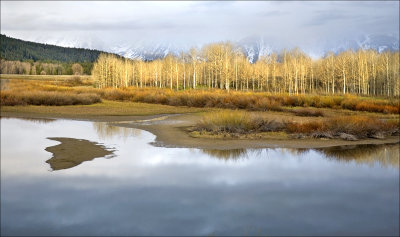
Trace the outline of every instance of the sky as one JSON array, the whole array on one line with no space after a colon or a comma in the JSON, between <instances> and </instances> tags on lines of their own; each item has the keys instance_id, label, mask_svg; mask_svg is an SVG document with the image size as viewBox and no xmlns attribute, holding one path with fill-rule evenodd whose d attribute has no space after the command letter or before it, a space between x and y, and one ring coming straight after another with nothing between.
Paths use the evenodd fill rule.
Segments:
<instances>
[{"instance_id":1,"label":"sky","mask_svg":"<svg viewBox=\"0 0 400 237\"><path fill-rule=\"evenodd\" d=\"M239 41L249 37L261 36L266 40L284 47L305 47L325 41L332 41L356 37L361 34L389 34L398 37L399 33L399 1L307 1L303 2L287 1L224 1L220 2L210 1L177 1L173 2L127 1L114 2L100 1L77 1L57 2L45 1L40 2L32 1L27 2L19 1L1 1L1 33L13 37L47 43L53 43L63 46L81 46L102 49L112 47L123 44L169 42L185 45L200 45L211 42L224 41Z\"/></svg>"}]
</instances>

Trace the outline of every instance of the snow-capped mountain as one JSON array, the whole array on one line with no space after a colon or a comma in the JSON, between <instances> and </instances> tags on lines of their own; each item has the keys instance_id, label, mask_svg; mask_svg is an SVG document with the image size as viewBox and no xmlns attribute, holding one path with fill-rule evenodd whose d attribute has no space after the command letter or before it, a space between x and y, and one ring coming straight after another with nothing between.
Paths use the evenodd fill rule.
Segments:
<instances>
[{"instance_id":1,"label":"snow-capped mountain","mask_svg":"<svg viewBox=\"0 0 400 237\"><path fill-rule=\"evenodd\" d=\"M195 46L200 49L202 45L184 45L176 43L157 41L146 41L124 40L117 42L110 40L111 44L106 42L99 37L93 35L89 37L85 36L84 37L76 36L72 38L57 38L44 36L34 39L27 39L37 42L57 45L67 47L74 47L96 49L114 53L126 57L133 59L152 60L165 57L169 54L178 55L182 52L188 52L191 46ZM346 39L331 41L323 41L311 44L308 46L298 47L313 58L318 58L323 57L326 53L331 51L337 53L349 49L356 50L360 48L365 49L375 49L381 52L387 50L399 50L399 40L398 36L390 35L362 35L353 39ZM254 36L252 37L247 37L233 43L237 48L241 49L251 63L256 62L261 56L269 54L273 52L279 52L284 48L290 49L290 46L279 44L278 40L268 37Z\"/></svg>"},{"instance_id":2,"label":"snow-capped mountain","mask_svg":"<svg viewBox=\"0 0 400 237\"><path fill-rule=\"evenodd\" d=\"M395 51L399 51L399 38L392 35L376 35L361 35L353 39L344 39L332 41L319 42L307 47L300 47L304 52L313 58L318 58L323 57L326 53L331 52L338 53L350 49L355 50L360 49L374 49L381 53L386 50ZM250 37L242 40L237 43L249 60L252 63L256 62L261 56L270 54L272 52L280 52L284 47L278 44L273 40L267 40L263 37Z\"/></svg>"},{"instance_id":3,"label":"snow-capped mountain","mask_svg":"<svg viewBox=\"0 0 400 237\"><path fill-rule=\"evenodd\" d=\"M144 42L139 42L135 44L131 44L123 43L120 45L111 47L108 51L115 53L128 58L135 59L139 59L149 61L165 57L169 54L178 55L182 52L187 52L189 49L189 47L182 45L178 45L170 43Z\"/></svg>"},{"instance_id":4,"label":"snow-capped mountain","mask_svg":"<svg viewBox=\"0 0 400 237\"><path fill-rule=\"evenodd\" d=\"M246 56L248 58L249 62L253 63L257 61L261 56L270 54L277 48L276 45L273 45L264 40L264 37L260 37L257 36L253 37L248 37L243 39L236 43L237 47L242 50L242 51Z\"/></svg>"},{"instance_id":5,"label":"snow-capped mountain","mask_svg":"<svg viewBox=\"0 0 400 237\"><path fill-rule=\"evenodd\" d=\"M399 39L392 35L365 35L364 38L357 41L359 47L363 48L364 49L375 49L379 51L380 52L387 50L399 50Z\"/></svg>"},{"instance_id":6,"label":"snow-capped mountain","mask_svg":"<svg viewBox=\"0 0 400 237\"><path fill-rule=\"evenodd\" d=\"M325 45L325 51L331 51L336 53L350 49L355 50L360 49L374 49L381 53L386 50L395 51L399 50L399 38L395 36L391 35L383 35L373 34L371 35L362 35L351 40L345 39L340 40L336 42L327 42Z\"/></svg>"},{"instance_id":7,"label":"snow-capped mountain","mask_svg":"<svg viewBox=\"0 0 400 237\"><path fill-rule=\"evenodd\" d=\"M55 36L51 34L42 34L42 35L38 37L22 39L26 40L40 43L49 44L65 47L72 47L79 48L92 49L108 51L108 50L105 43L101 38L102 37L98 37L95 35L77 35L73 36L61 37Z\"/></svg>"}]
</instances>

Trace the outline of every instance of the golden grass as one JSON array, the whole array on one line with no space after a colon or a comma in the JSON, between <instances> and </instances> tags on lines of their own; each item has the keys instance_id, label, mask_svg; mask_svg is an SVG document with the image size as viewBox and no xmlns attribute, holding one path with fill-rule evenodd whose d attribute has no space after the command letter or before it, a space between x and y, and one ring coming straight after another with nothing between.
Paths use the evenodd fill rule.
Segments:
<instances>
[{"instance_id":1,"label":"golden grass","mask_svg":"<svg viewBox=\"0 0 400 237\"><path fill-rule=\"evenodd\" d=\"M58 81L51 81L50 83L41 81L29 81L13 79L4 79L0 80L7 86L0 92L0 105L4 106L27 105L48 105L52 106L90 104L102 102L101 101L100 95L89 88L81 89L84 87L76 87L78 85L84 85L80 77L73 76L59 82L70 86L60 86ZM71 87L71 86L75 85L75 87Z\"/></svg>"},{"instance_id":2,"label":"golden grass","mask_svg":"<svg viewBox=\"0 0 400 237\"><path fill-rule=\"evenodd\" d=\"M263 132L278 131L283 129L283 124L267 119L259 113L251 113L235 110L237 111L228 111L225 110L206 114L198 124L197 123L198 130L204 130L210 132L217 132L240 133Z\"/></svg>"},{"instance_id":3,"label":"golden grass","mask_svg":"<svg viewBox=\"0 0 400 237\"><path fill-rule=\"evenodd\" d=\"M6 79L29 80L41 80L50 81L67 80L76 77L75 75L31 75L13 74L0 74L0 79ZM89 75L80 75L79 77L83 80L92 80L92 77Z\"/></svg>"},{"instance_id":4,"label":"golden grass","mask_svg":"<svg viewBox=\"0 0 400 237\"><path fill-rule=\"evenodd\" d=\"M324 96L306 95L302 96L274 95L268 93L238 92L227 92L223 90L199 90L175 91L168 89L163 89L149 88L145 89L131 88L124 89L105 89L104 98L114 100L131 100L139 102L163 104L196 107L208 107L234 109L244 109L252 111L283 111L283 106L294 107L298 106L303 107L328 108L335 109L347 109L357 111L361 111L399 114L400 103L395 100L381 100L351 96Z\"/></svg>"},{"instance_id":5,"label":"golden grass","mask_svg":"<svg viewBox=\"0 0 400 237\"><path fill-rule=\"evenodd\" d=\"M376 118L364 116L340 116L326 119L321 121L311 122L296 123L290 122L286 124L286 128L289 133L300 133L304 134L323 133L327 133L333 136L338 136L341 134L349 134L353 135L357 138L383 138L384 136L397 135L399 134L399 119L391 120L384 120Z\"/></svg>"},{"instance_id":6,"label":"golden grass","mask_svg":"<svg viewBox=\"0 0 400 237\"><path fill-rule=\"evenodd\" d=\"M96 103L101 102L100 96L92 93L74 94L64 92L46 91L30 91L18 93L14 93L9 91L3 91L0 95L0 105L4 106L27 105L47 105L51 106L70 105L84 105Z\"/></svg>"},{"instance_id":7,"label":"golden grass","mask_svg":"<svg viewBox=\"0 0 400 237\"><path fill-rule=\"evenodd\" d=\"M62 76L63 79L51 80L51 78L59 78L59 76L32 76L35 78L43 78L36 80L18 80L19 75L2 75L2 78L13 78L12 80L8 80L7 91L12 91L13 94L23 93L27 91L52 91L69 93L75 95L87 93L95 94L99 95L102 99L121 101L129 101L176 106L185 106L202 108L207 107L213 108L236 109L243 109L251 111L281 111L286 109L283 107L308 107L338 109L345 109L357 111L398 114L400 106L399 101L394 99L383 99L360 97L350 95L342 96L295 95L279 94L274 94L258 92L240 92L234 91L228 92L224 90L195 90L177 91L168 89L150 88L111 88L97 89L90 85L90 79L76 78L72 76ZM302 116L322 116L317 110L312 110L297 113Z\"/></svg>"},{"instance_id":8,"label":"golden grass","mask_svg":"<svg viewBox=\"0 0 400 237\"><path fill-rule=\"evenodd\" d=\"M186 113L201 112L205 111L204 109L172 106L153 104L113 101L103 100L102 103L87 105L63 106L37 106L33 105L25 106L1 106L1 112L35 114L42 114L47 115L50 117L84 117L88 116L92 117L101 116L139 116L163 114L173 114Z\"/></svg>"},{"instance_id":9,"label":"golden grass","mask_svg":"<svg viewBox=\"0 0 400 237\"><path fill-rule=\"evenodd\" d=\"M384 136L399 135L399 120L385 120L363 116L346 116L332 117L317 121L296 122L292 121L277 122L269 119L261 114L257 113L250 113L242 111L221 111L212 113L206 114L194 130L198 133L192 133L193 137L202 135L209 136L220 136L227 137L226 133L234 134L229 137L240 137L236 134L245 134L269 132L285 132L289 134L301 134L316 137L342 137L342 134L348 134L360 139L363 138L383 138Z\"/></svg>"}]
</instances>

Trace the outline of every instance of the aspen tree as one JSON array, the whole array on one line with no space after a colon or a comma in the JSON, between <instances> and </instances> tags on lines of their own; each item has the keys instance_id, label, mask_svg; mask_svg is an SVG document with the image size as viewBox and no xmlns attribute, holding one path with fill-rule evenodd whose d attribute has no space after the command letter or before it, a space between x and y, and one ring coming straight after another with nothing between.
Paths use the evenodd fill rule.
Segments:
<instances>
[{"instance_id":1,"label":"aspen tree","mask_svg":"<svg viewBox=\"0 0 400 237\"><path fill-rule=\"evenodd\" d=\"M196 87L196 65L197 57L197 53L195 48L192 48L190 51L190 53L193 65L193 89L197 88Z\"/></svg>"}]
</instances>

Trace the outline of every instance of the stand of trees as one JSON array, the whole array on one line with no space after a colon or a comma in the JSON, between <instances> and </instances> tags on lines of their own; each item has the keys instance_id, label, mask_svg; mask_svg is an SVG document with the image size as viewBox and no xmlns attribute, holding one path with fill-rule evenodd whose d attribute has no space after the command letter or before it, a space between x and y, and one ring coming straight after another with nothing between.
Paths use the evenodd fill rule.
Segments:
<instances>
[{"instance_id":1,"label":"stand of trees","mask_svg":"<svg viewBox=\"0 0 400 237\"><path fill-rule=\"evenodd\" d=\"M179 56L169 55L163 59L148 62L120 58L113 55L101 54L93 67L92 74L96 82L97 87L112 87L116 88L132 86L143 88L150 87L169 88L179 90L202 88L216 88L228 90L261 91L276 93L302 94L311 93L336 94L345 94L349 93L362 95L387 96L400 96L399 52L386 51L382 53L372 50L345 51L338 54L328 53L324 58L313 60L299 49L285 50L279 54L274 53L261 57L255 64L250 64L243 53L235 48L229 43L215 43L207 45L200 50L191 49L189 53L182 52Z\"/></svg>"},{"instance_id":2,"label":"stand of trees","mask_svg":"<svg viewBox=\"0 0 400 237\"><path fill-rule=\"evenodd\" d=\"M0 67L0 74L14 74L37 75L87 75L91 74L91 71L93 67L93 63L89 62L83 63L49 63L28 61L26 62L1 60Z\"/></svg>"},{"instance_id":3,"label":"stand of trees","mask_svg":"<svg viewBox=\"0 0 400 237\"><path fill-rule=\"evenodd\" d=\"M93 64L97 59L100 54L105 52L94 50L78 48L71 48L25 41L5 36L6 35L0 34L0 59L1 57L0 73L7 74L21 74L38 75L42 74L51 75L91 74ZM77 67L77 63L83 68Z\"/></svg>"},{"instance_id":4,"label":"stand of trees","mask_svg":"<svg viewBox=\"0 0 400 237\"><path fill-rule=\"evenodd\" d=\"M19 60L24 61L28 60L37 61L46 61L69 62L94 62L103 51L78 48L74 48L62 47L58 46L25 41L9 37L1 34L0 37L1 48L0 49L0 54L2 59L11 60Z\"/></svg>"}]
</instances>

